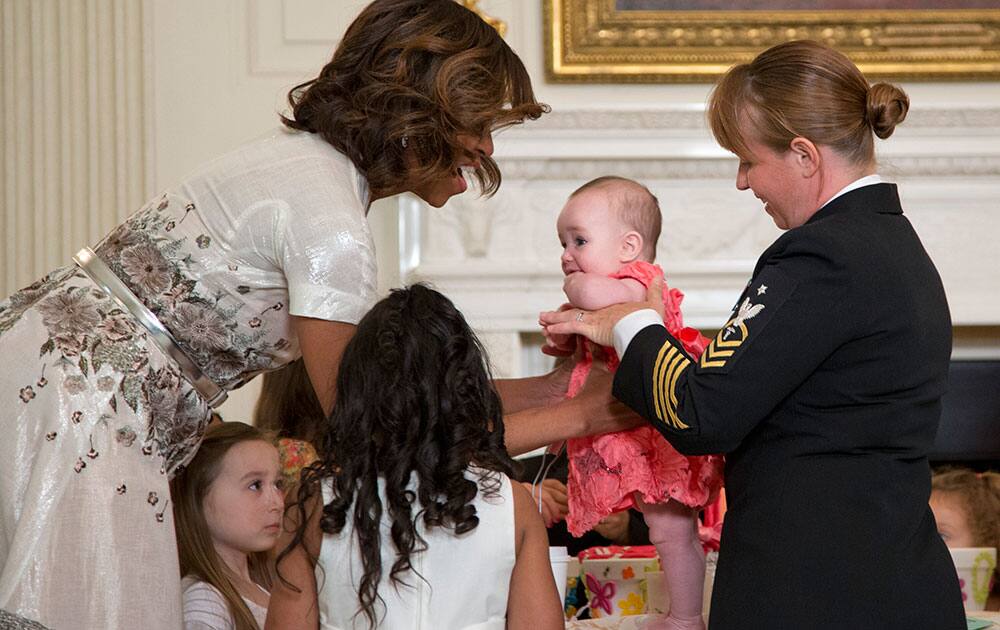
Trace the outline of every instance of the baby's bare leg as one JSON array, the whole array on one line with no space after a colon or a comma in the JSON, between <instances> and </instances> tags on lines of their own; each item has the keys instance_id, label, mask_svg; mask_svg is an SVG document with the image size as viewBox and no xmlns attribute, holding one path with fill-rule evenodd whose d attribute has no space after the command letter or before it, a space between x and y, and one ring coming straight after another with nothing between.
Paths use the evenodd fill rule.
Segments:
<instances>
[{"instance_id":1,"label":"baby's bare leg","mask_svg":"<svg viewBox=\"0 0 1000 630\"><path fill-rule=\"evenodd\" d=\"M670 608L667 616L646 626L649 630L703 630L705 626L701 615L705 572L705 558L697 533L697 511L673 500L663 504L647 504L640 501L639 504L649 529L650 540L656 546L664 573L664 582L669 594Z\"/></svg>"}]
</instances>

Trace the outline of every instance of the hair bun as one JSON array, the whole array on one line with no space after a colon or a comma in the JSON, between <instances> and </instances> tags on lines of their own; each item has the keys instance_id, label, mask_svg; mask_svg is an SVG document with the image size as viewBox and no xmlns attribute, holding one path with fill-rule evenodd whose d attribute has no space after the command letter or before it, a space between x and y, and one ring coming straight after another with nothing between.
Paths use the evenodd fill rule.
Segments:
<instances>
[{"instance_id":1,"label":"hair bun","mask_svg":"<svg viewBox=\"0 0 1000 630\"><path fill-rule=\"evenodd\" d=\"M909 106L909 98L905 92L897 86L886 83L876 83L870 87L867 94L866 113L866 119L877 137L884 139L892 135L896 126L905 120Z\"/></svg>"}]
</instances>

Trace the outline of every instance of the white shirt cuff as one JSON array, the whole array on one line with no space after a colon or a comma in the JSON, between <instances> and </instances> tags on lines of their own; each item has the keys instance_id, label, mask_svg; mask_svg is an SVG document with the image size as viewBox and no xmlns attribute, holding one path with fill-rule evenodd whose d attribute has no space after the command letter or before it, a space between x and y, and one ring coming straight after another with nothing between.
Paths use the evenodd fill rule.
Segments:
<instances>
[{"instance_id":1,"label":"white shirt cuff","mask_svg":"<svg viewBox=\"0 0 1000 630\"><path fill-rule=\"evenodd\" d=\"M643 309L629 314L618 321L613 327L614 346L619 358L623 357L632 339L643 329L651 325L658 325L663 326L663 319L654 309Z\"/></svg>"}]
</instances>

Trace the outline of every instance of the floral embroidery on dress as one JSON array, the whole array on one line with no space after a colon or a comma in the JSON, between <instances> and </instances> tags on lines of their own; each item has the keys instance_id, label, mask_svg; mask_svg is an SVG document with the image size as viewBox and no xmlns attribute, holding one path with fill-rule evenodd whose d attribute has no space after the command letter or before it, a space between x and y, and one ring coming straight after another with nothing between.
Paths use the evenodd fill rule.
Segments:
<instances>
[{"instance_id":1,"label":"floral embroidery on dress","mask_svg":"<svg viewBox=\"0 0 1000 630\"><path fill-rule=\"evenodd\" d=\"M164 458L164 472L171 472L188 460L199 442L209 419L206 402L189 387L182 387L182 378L177 369L172 365L157 369L148 370L141 386L149 405L149 428L145 443L154 445Z\"/></svg>"},{"instance_id":2,"label":"floral embroidery on dress","mask_svg":"<svg viewBox=\"0 0 1000 630\"><path fill-rule=\"evenodd\" d=\"M228 331L225 326L227 322L217 311L194 303L184 303L177 306L171 316L172 321L176 329L185 333L189 347L200 353L211 353L226 348L229 341Z\"/></svg>"},{"instance_id":3,"label":"floral embroidery on dress","mask_svg":"<svg viewBox=\"0 0 1000 630\"><path fill-rule=\"evenodd\" d=\"M68 426L93 431L99 427L108 431L119 446L130 447L138 440L143 455L162 457L162 473L171 474L193 455L209 418L207 403L194 391L173 361L150 356L151 346L145 328L74 265L54 271L0 303L0 337L15 327L31 309L49 335L39 340L38 356L44 363L37 381L21 383L13 391L18 405L38 404L37 399L52 378L58 390L51 395L66 397L75 407L66 411ZM287 337L287 318L268 315L284 311L286 298L266 299L247 283L237 286L231 273L241 267L223 256L217 242L197 220L195 205L171 193L154 199L104 238L94 250L169 330L181 348L206 375L226 390L235 388L259 372L280 367L295 353ZM91 462L101 462L93 445L73 467L79 474ZM227 276L225 282L212 284L213 273L221 269ZM104 407L84 406L84 397L95 400Z\"/></svg>"},{"instance_id":4,"label":"floral embroidery on dress","mask_svg":"<svg viewBox=\"0 0 1000 630\"><path fill-rule=\"evenodd\" d=\"M192 203L165 195L155 202L148 204L125 222L96 247L95 251L170 331L180 346L205 374L221 387L231 389L245 382L247 376L278 367L281 363L274 358L283 348L268 341L275 336L268 321L259 317L251 318L243 328L238 313L246 304L223 291L210 291L199 283L204 271L192 247L205 251L213 245L211 236L202 233L190 238L174 231L196 209ZM240 285L233 288L238 295L245 295L253 291L250 286ZM284 305L279 302L266 310L281 311Z\"/></svg>"},{"instance_id":5,"label":"floral embroidery on dress","mask_svg":"<svg viewBox=\"0 0 1000 630\"><path fill-rule=\"evenodd\" d=\"M115 436L116 441L126 447L130 447L136 439L136 432L129 426L124 426L117 429Z\"/></svg>"},{"instance_id":6,"label":"floral embroidery on dress","mask_svg":"<svg viewBox=\"0 0 1000 630\"><path fill-rule=\"evenodd\" d=\"M157 451L163 458L163 470L168 472L193 454L208 418L208 407L180 377L175 368L167 379L161 373L170 369L150 370L145 334L131 315L83 276L71 270L60 270L12 296L0 309L0 335L11 328L33 306L49 336L38 350L38 357L52 356L53 360L46 362L37 381L20 389L17 395L27 405L49 384L45 369L53 365L63 373L56 381L62 391L71 396L98 393L106 397L108 411L76 409L68 416L73 426L92 426L96 422L113 422L118 413L120 400L140 417L148 409L148 426L143 441L147 454ZM119 443L129 447L138 436L132 427L121 427L114 436ZM81 456L73 468L78 474L85 469L88 463ZM95 460L100 453L92 445L85 457ZM117 246L128 245L132 238L113 239ZM57 432L48 432L45 438L53 442ZM158 388L170 388L168 393Z\"/></svg>"},{"instance_id":7,"label":"floral embroidery on dress","mask_svg":"<svg viewBox=\"0 0 1000 630\"><path fill-rule=\"evenodd\" d=\"M75 267L63 267L45 276L34 283L13 294L4 302L0 303L0 336L12 328L20 319L24 312L35 305L38 300L48 295L51 289L61 283L76 272Z\"/></svg>"},{"instance_id":8,"label":"floral embroidery on dress","mask_svg":"<svg viewBox=\"0 0 1000 630\"><path fill-rule=\"evenodd\" d=\"M94 330L101 321L101 317L90 291L83 287L76 288L50 295L39 303L37 309L41 314L45 325L51 335L57 339L61 337L76 338Z\"/></svg>"},{"instance_id":9,"label":"floral embroidery on dress","mask_svg":"<svg viewBox=\"0 0 1000 630\"><path fill-rule=\"evenodd\" d=\"M131 279L132 283L141 289L142 294L153 295L160 293L170 288L171 276L171 266L156 247L148 243L141 243L123 250L120 259L121 267Z\"/></svg>"}]
</instances>

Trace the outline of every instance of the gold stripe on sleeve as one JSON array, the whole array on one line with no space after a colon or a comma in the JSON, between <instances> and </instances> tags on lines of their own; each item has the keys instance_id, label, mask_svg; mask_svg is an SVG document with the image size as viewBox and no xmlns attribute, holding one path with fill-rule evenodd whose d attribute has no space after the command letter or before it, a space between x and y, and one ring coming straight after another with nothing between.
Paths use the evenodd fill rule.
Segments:
<instances>
[{"instance_id":1,"label":"gold stripe on sleeve","mask_svg":"<svg viewBox=\"0 0 1000 630\"><path fill-rule=\"evenodd\" d=\"M663 406L667 413L669 420L665 419L670 425L678 429L685 429L690 427L682 422L676 412L677 400L675 389L678 376L688 367L691 361L681 353L678 352L664 373L663 378L659 384L660 391L660 395L663 401Z\"/></svg>"},{"instance_id":2,"label":"gold stripe on sleeve","mask_svg":"<svg viewBox=\"0 0 1000 630\"><path fill-rule=\"evenodd\" d=\"M676 388L677 382L681 374L691 365L691 361L686 359L683 362L678 368L674 370L669 383L669 402L668 409L677 429L689 429L688 425L681 421L677 413L677 402Z\"/></svg>"},{"instance_id":3,"label":"gold stripe on sleeve","mask_svg":"<svg viewBox=\"0 0 1000 630\"><path fill-rule=\"evenodd\" d=\"M664 366L672 356L676 353L676 349L669 342L665 342L661 348L654 363L652 377L652 389L654 404L654 410L658 418L662 421L664 413L661 401L659 382L661 372Z\"/></svg>"}]
</instances>

